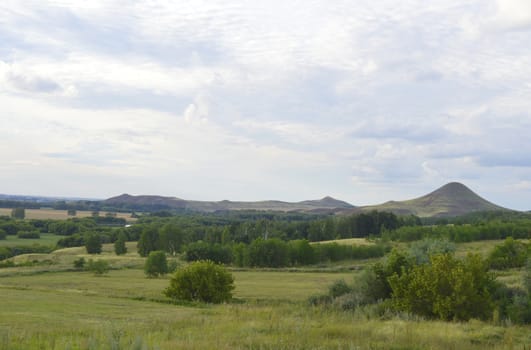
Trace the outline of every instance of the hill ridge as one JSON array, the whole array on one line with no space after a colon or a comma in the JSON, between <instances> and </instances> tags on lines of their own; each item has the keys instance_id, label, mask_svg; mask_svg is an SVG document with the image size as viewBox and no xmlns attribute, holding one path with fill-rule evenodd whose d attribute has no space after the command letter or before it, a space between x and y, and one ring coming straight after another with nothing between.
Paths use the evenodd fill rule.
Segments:
<instances>
[{"instance_id":1,"label":"hill ridge","mask_svg":"<svg viewBox=\"0 0 531 350\"><path fill-rule=\"evenodd\" d=\"M206 201L186 200L175 197L152 195L132 195L125 193L102 201L105 205L126 207L132 209L144 206L152 207L154 209L175 209L205 212L236 210L262 210L285 211L293 211L340 210L355 208L349 203L326 196L321 199L296 202L288 202L276 200L250 201L232 201L228 200L214 201Z\"/></svg>"},{"instance_id":2,"label":"hill ridge","mask_svg":"<svg viewBox=\"0 0 531 350\"><path fill-rule=\"evenodd\" d=\"M372 210L390 211L398 214L411 214L423 217L440 217L457 216L479 211L509 210L493 203L483 198L462 183L458 182L450 182L425 195L412 199L401 201L390 201L377 205L372 205L358 208L363 211Z\"/></svg>"}]
</instances>

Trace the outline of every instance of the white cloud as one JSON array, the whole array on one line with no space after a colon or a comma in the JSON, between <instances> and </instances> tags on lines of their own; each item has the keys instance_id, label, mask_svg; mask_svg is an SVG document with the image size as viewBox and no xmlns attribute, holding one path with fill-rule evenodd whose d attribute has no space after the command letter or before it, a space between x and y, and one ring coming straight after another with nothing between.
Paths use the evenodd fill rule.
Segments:
<instances>
[{"instance_id":1,"label":"white cloud","mask_svg":"<svg viewBox=\"0 0 531 350\"><path fill-rule=\"evenodd\" d=\"M519 29L526 28L531 29L531 3L527 0L497 0L497 13L495 19L496 22L503 27Z\"/></svg>"},{"instance_id":2,"label":"white cloud","mask_svg":"<svg viewBox=\"0 0 531 350\"><path fill-rule=\"evenodd\" d=\"M473 181L479 189L504 188L508 193L491 193L503 201L515 197L521 207L527 203L514 186L531 176L531 167L524 151L531 148L527 135L531 125L531 48L529 44L530 2L523 0L438 0L427 3L416 0L351 1L259 2L195 0L177 3L170 1L68 1L25 2L6 0L0 6L0 102L2 106L0 155L5 159L0 178L14 185L18 192L38 192L39 188L60 189L77 196L82 183L93 178L98 185L87 185L87 193L148 192L193 198L304 199L331 193L357 204L406 196L416 185L426 190L452 180ZM36 167L44 174L38 182L34 176Z\"/></svg>"}]
</instances>

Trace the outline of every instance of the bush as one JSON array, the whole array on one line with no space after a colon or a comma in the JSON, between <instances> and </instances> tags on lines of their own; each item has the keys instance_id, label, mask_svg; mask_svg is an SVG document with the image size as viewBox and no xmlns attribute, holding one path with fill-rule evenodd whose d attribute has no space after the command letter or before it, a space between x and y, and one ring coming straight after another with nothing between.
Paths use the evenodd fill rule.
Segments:
<instances>
[{"instance_id":1,"label":"bush","mask_svg":"<svg viewBox=\"0 0 531 350\"><path fill-rule=\"evenodd\" d=\"M292 265L308 265L316 263L316 256L314 248L310 245L308 240L293 240L288 243L289 249L290 260Z\"/></svg>"},{"instance_id":2,"label":"bush","mask_svg":"<svg viewBox=\"0 0 531 350\"><path fill-rule=\"evenodd\" d=\"M126 240L125 234L122 232L121 232L118 237L114 244L114 250L117 256L118 255L122 255L126 253L127 253Z\"/></svg>"},{"instance_id":3,"label":"bush","mask_svg":"<svg viewBox=\"0 0 531 350\"><path fill-rule=\"evenodd\" d=\"M102 245L101 240L99 235L95 234L91 233L93 234L87 234L85 237L85 244L86 250L88 254L100 254L102 250Z\"/></svg>"},{"instance_id":4,"label":"bush","mask_svg":"<svg viewBox=\"0 0 531 350\"><path fill-rule=\"evenodd\" d=\"M491 294L494 288L494 276L488 272L487 264L483 261L479 255L470 255L463 261L457 259L449 254L441 254L431 256L430 264L416 265L410 270L399 275L394 274L388 278L392 291L392 301L397 310L431 318L437 318L445 320L468 320L472 318L486 319L491 317L494 306Z\"/></svg>"},{"instance_id":5,"label":"bush","mask_svg":"<svg viewBox=\"0 0 531 350\"><path fill-rule=\"evenodd\" d=\"M184 268L178 270L171 279L170 285L163 293L172 299L190 301L198 301L210 303L220 303L230 301L232 297L232 291L234 288L234 280L232 275L223 266L218 265L211 261L198 261L190 264Z\"/></svg>"},{"instance_id":6,"label":"bush","mask_svg":"<svg viewBox=\"0 0 531 350\"><path fill-rule=\"evenodd\" d=\"M147 259L145 264L144 269L145 274L149 277L157 277L160 275L165 275L168 271L168 266L166 257L165 252L161 251L151 251Z\"/></svg>"},{"instance_id":7,"label":"bush","mask_svg":"<svg viewBox=\"0 0 531 350\"><path fill-rule=\"evenodd\" d=\"M519 241L515 241L511 236L505 239L504 243L495 247L490 254L488 258L490 267L494 269L505 269L524 266L527 260L529 247L525 244Z\"/></svg>"},{"instance_id":8,"label":"bush","mask_svg":"<svg viewBox=\"0 0 531 350\"><path fill-rule=\"evenodd\" d=\"M2 240L6 239L7 234L6 233L3 229L0 229L0 240Z\"/></svg>"},{"instance_id":9,"label":"bush","mask_svg":"<svg viewBox=\"0 0 531 350\"><path fill-rule=\"evenodd\" d=\"M108 273L110 269L110 267L109 263L105 260L98 260L94 261L90 258L88 262L87 270L92 272L96 275L102 275Z\"/></svg>"},{"instance_id":10,"label":"bush","mask_svg":"<svg viewBox=\"0 0 531 350\"><path fill-rule=\"evenodd\" d=\"M74 260L73 264L76 269L81 269L85 266L85 262L86 262L84 258L82 256L81 258Z\"/></svg>"},{"instance_id":11,"label":"bush","mask_svg":"<svg viewBox=\"0 0 531 350\"><path fill-rule=\"evenodd\" d=\"M253 241L248 248L248 253L249 265L252 267L280 267L287 266L289 262L289 252L287 243L277 238L265 240L260 238Z\"/></svg>"},{"instance_id":12,"label":"bush","mask_svg":"<svg viewBox=\"0 0 531 350\"><path fill-rule=\"evenodd\" d=\"M185 260L190 261L209 260L219 264L230 264L232 261L232 252L229 246L223 246L219 244L212 244L200 241L193 243L189 244L185 249Z\"/></svg>"},{"instance_id":13,"label":"bush","mask_svg":"<svg viewBox=\"0 0 531 350\"><path fill-rule=\"evenodd\" d=\"M347 284L343 279L339 280L336 280L329 288L329 293L330 297L335 298L342 296L351 292L352 288L349 286Z\"/></svg>"},{"instance_id":14,"label":"bush","mask_svg":"<svg viewBox=\"0 0 531 350\"><path fill-rule=\"evenodd\" d=\"M412 243L408 253L415 259L417 264L422 264L429 263L431 255L449 253L454 253L456 248L454 243L449 241L446 239L425 239Z\"/></svg>"},{"instance_id":15,"label":"bush","mask_svg":"<svg viewBox=\"0 0 531 350\"><path fill-rule=\"evenodd\" d=\"M17 233L17 237L21 239L39 239L40 237L40 232L36 231L21 231Z\"/></svg>"}]
</instances>

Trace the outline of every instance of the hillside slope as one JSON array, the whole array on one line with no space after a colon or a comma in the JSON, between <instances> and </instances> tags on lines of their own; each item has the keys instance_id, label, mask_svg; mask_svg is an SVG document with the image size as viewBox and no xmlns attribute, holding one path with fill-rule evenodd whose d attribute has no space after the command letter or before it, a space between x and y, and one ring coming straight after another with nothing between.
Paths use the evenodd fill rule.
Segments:
<instances>
[{"instance_id":1,"label":"hillside slope","mask_svg":"<svg viewBox=\"0 0 531 350\"><path fill-rule=\"evenodd\" d=\"M492 203L484 199L464 185L456 182L452 182L447 184L436 190L428 194L418 198L402 201L391 201L378 205L361 207L358 209L364 211L369 210L390 211L398 214L413 214L422 217L436 217L455 216L467 214L472 212L483 211L509 210Z\"/></svg>"},{"instance_id":2,"label":"hillside slope","mask_svg":"<svg viewBox=\"0 0 531 350\"><path fill-rule=\"evenodd\" d=\"M222 200L224 201L201 201L185 200L174 197L150 196L134 196L127 194L123 194L103 201L104 206L105 205L136 210L186 210L202 212L207 212L239 210L288 211L295 211L310 212L318 210L325 210L348 209L355 208L351 204L329 197L318 200L309 200L300 202L266 201L247 202Z\"/></svg>"}]
</instances>

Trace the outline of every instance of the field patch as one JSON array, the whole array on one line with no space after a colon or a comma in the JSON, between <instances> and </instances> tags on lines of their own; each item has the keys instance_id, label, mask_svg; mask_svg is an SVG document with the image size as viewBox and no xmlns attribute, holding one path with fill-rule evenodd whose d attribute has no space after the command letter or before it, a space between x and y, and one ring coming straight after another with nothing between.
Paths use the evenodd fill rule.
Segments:
<instances>
[{"instance_id":1,"label":"field patch","mask_svg":"<svg viewBox=\"0 0 531 350\"><path fill-rule=\"evenodd\" d=\"M83 211L79 210L76 212L76 216L69 216L66 210L44 209L25 209L25 219L42 219L65 220L71 218L77 217L78 218L91 217L93 212L91 211ZM132 218L130 213L116 213L116 217L125 219L128 221L132 222L136 221L136 218ZM0 216L11 216L11 208L0 208ZM103 217L108 213L102 210L99 215Z\"/></svg>"},{"instance_id":2,"label":"field patch","mask_svg":"<svg viewBox=\"0 0 531 350\"><path fill-rule=\"evenodd\" d=\"M312 244L324 244L335 243L343 245L373 245L376 243L365 238L347 238L345 239L340 239L324 241L314 242L310 243Z\"/></svg>"},{"instance_id":3,"label":"field patch","mask_svg":"<svg viewBox=\"0 0 531 350\"><path fill-rule=\"evenodd\" d=\"M0 240L0 247L5 246L5 247L24 246L30 246L35 244L40 245L55 247L56 244L60 239L66 236L54 235L56 234L41 233L40 238L36 239L21 239L16 236L12 235L7 235L5 240Z\"/></svg>"}]
</instances>

